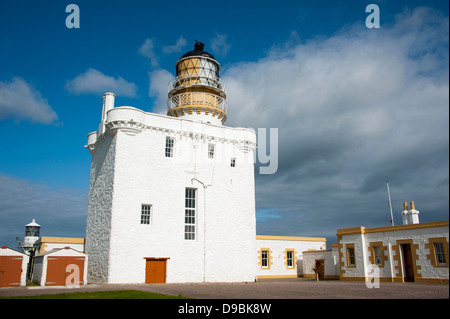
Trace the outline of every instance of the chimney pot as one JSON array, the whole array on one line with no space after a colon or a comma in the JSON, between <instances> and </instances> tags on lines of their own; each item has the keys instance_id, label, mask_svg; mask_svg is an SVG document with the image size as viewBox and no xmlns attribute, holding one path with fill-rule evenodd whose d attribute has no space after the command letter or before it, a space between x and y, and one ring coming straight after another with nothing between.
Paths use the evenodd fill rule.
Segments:
<instances>
[{"instance_id":1,"label":"chimney pot","mask_svg":"<svg viewBox=\"0 0 450 319\"><path fill-rule=\"evenodd\" d=\"M411 210L415 210L415 206L414 201L412 201L410 202Z\"/></svg>"},{"instance_id":2,"label":"chimney pot","mask_svg":"<svg viewBox=\"0 0 450 319\"><path fill-rule=\"evenodd\" d=\"M407 202L403 202L403 210L405 211L409 210L407 208Z\"/></svg>"}]
</instances>

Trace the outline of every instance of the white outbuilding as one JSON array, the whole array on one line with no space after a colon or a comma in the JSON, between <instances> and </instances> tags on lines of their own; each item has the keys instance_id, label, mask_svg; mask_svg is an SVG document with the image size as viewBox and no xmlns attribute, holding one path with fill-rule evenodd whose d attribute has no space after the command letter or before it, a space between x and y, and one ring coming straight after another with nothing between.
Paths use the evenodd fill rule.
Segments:
<instances>
[{"instance_id":1,"label":"white outbuilding","mask_svg":"<svg viewBox=\"0 0 450 319\"><path fill-rule=\"evenodd\" d=\"M322 259L325 275L334 273L338 279L348 281L370 281L376 278L380 281L400 282L435 283L449 283L449 221L442 221L419 223L419 211L415 209L415 203L411 202L409 211L405 202L402 214L404 225L389 226L373 228L357 227L338 229L337 233L338 243L333 245L330 253L318 252L304 253L304 267L305 277L314 277L318 269L317 265Z\"/></svg>"},{"instance_id":2,"label":"white outbuilding","mask_svg":"<svg viewBox=\"0 0 450 319\"><path fill-rule=\"evenodd\" d=\"M28 255L17 251L7 247L8 246L2 246L0 249L0 287L11 287L26 286L26 280L27 268L29 259Z\"/></svg>"},{"instance_id":3,"label":"white outbuilding","mask_svg":"<svg viewBox=\"0 0 450 319\"><path fill-rule=\"evenodd\" d=\"M87 284L87 269L88 257L83 253L69 247L57 248L34 257L34 266L32 280L33 283L43 286L77 286Z\"/></svg>"}]
</instances>

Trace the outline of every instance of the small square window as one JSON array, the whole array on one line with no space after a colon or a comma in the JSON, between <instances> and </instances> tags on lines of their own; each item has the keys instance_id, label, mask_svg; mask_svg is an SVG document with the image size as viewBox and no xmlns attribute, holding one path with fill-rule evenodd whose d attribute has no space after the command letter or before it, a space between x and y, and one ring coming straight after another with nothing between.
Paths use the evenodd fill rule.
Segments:
<instances>
[{"instance_id":1,"label":"small square window","mask_svg":"<svg viewBox=\"0 0 450 319\"><path fill-rule=\"evenodd\" d=\"M152 205L145 205L143 204L141 208L141 224L148 225L150 225L151 213L152 209Z\"/></svg>"},{"instance_id":2,"label":"small square window","mask_svg":"<svg viewBox=\"0 0 450 319\"><path fill-rule=\"evenodd\" d=\"M231 158L230 166L232 167L236 167L236 159L235 158Z\"/></svg>"}]
</instances>

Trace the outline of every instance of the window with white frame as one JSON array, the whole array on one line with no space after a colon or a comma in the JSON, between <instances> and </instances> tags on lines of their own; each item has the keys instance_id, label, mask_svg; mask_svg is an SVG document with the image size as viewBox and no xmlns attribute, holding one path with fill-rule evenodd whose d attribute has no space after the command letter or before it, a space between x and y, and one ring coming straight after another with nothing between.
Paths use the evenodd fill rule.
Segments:
<instances>
[{"instance_id":1,"label":"window with white frame","mask_svg":"<svg viewBox=\"0 0 450 319\"><path fill-rule=\"evenodd\" d=\"M194 189L186 188L185 195L185 240L195 240L196 212L196 190Z\"/></svg>"},{"instance_id":2,"label":"window with white frame","mask_svg":"<svg viewBox=\"0 0 450 319\"><path fill-rule=\"evenodd\" d=\"M444 248L444 244L441 242L435 242L434 245L435 250L436 260L437 265L446 265L445 253Z\"/></svg>"},{"instance_id":3,"label":"window with white frame","mask_svg":"<svg viewBox=\"0 0 450 319\"><path fill-rule=\"evenodd\" d=\"M232 167L236 167L236 159L235 158L231 158L230 165Z\"/></svg>"},{"instance_id":4,"label":"window with white frame","mask_svg":"<svg viewBox=\"0 0 450 319\"><path fill-rule=\"evenodd\" d=\"M268 265L269 259L269 251L267 250L262 250L261 253L261 267L264 268L268 268L269 264Z\"/></svg>"},{"instance_id":5,"label":"window with white frame","mask_svg":"<svg viewBox=\"0 0 450 319\"><path fill-rule=\"evenodd\" d=\"M287 268L293 268L294 266L294 251L286 251L286 264Z\"/></svg>"},{"instance_id":6,"label":"window with white frame","mask_svg":"<svg viewBox=\"0 0 450 319\"><path fill-rule=\"evenodd\" d=\"M215 145L213 144L208 144L208 158L213 159L215 154Z\"/></svg>"},{"instance_id":7,"label":"window with white frame","mask_svg":"<svg viewBox=\"0 0 450 319\"><path fill-rule=\"evenodd\" d=\"M165 153L165 157L173 157L174 153L174 138L167 136L166 138Z\"/></svg>"},{"instance_id":8,"label":"window with white frame","mask_svg":"<svg viewBox=\"0 0 450 319\"><path fill-rule=\"evenodd\" d=\"M151 217L152 205L142 204L141 209L141 216L140 223L144 225L150 225Z\"/></svg>"}]
</instances>

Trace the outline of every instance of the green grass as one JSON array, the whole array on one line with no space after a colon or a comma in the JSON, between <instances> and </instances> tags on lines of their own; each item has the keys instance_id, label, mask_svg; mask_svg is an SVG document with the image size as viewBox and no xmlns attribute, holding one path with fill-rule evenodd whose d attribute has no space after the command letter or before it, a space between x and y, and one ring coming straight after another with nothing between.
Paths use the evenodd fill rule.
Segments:
<instances>
[{"instance_id":1,"label":"green grass","mask_svg":"<svg viewBox=\"0 0 450 319\"><path fill-rule=\"evenodd\" d=\"M27 296L5 297L0 299L191 299L181 295L177 296L173 296L156 293L142 291L136 290L120 290L118 291L109 291L87 292L72 293L54 294L49 294L33 296Z\"/></svg>"}]
</instances>

